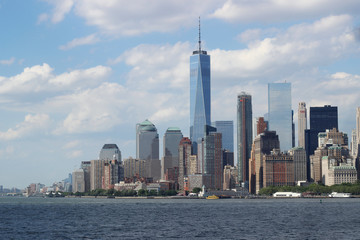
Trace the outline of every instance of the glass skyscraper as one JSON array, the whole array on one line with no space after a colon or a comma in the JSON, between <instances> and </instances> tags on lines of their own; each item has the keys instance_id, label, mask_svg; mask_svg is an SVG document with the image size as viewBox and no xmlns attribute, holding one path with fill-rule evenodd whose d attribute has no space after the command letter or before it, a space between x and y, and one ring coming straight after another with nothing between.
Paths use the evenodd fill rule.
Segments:
<instances>
[{"instance_id":1,"label":"glass skyscraper","mask_svg":"<svg viewBox=\"0 0 360 240\"><path fill-rule=\"evenodd\" d=\"M276 131L276 133L279 137L281 151L287 151L291 149L293 141L292 136L293 127L292 126L292 120L291 87L291 83L269 83L268 86L268 129L272 131Z\"/></svg>"},{"instance_id":2,"label":"glass skyscraper","mask_svg":"<svg viewBox=\"0 0 360 240\"><path fill-rule=\"evenodd\" d=\"M214 121L216 122L212 125L217 129L217 132L222 133L222 148L227 150L231 152L234 152L234 132L233 134L234 129L233 125L233 121Z\"/></svg>"},{"instance_id":3,"label":"glass skyscraper","mask_svg":"<svg viewBox=\"0 0 360 240\"><path fill-rule=\"evenodd\" d=\"M211 109L210 102L211 104L210 85L210 57L206 51L201 50L200 28L199 31L199 50L193 51L193 55L190 58L190 138L192 142L193 154L197 154L197 145L198 139L204 137L204 125L211 125L210 114L211 116Z\"/></svg>"},{"instance_id":4,"label":"glass skyscraper","mask_svg":"<svg viewBox=\"0 0 360 240\"><path fill-rule=\"evenodd\" d=\"M159 160L159 136L156 129L155 125L148 120L145 120L145 121L136 125L136 157L137 159L146 160Z\"/></svg>"},{"instance_id":5,"label":"glass skyscraper","mask_svg":"<svg viewBox=\"0 0 360 240\"><path fill-rule=\"evenodd\" d=\"M167 169L170 168L179 167L179 144L183 137L182 133L180 129L176 127L169 127L164 135L163 140L163 155L161 167L162 167L162 179L164 179L164 175Z\"/></svg>"},{"instance_id":6,"label":"glass skyscraper","mask_svg":"<svg viewBox=\"0 0 360 240\"><path fill-rule=\"evenodd\" d=\"M238 95L237 102L237 149L238 159L237 157L238 163L238 178L240 182L248 183L249 179L249 161L251 152L253 132L252 134L252 106L251 95L250 95L243 92Z\"/></svg>"},{"instance_id":7,"label":"glass skyscraper","mask_svg":"<svg viewBox=\"0 0 360 240\"><path fill-rule=\"evenodd\" d=\"M102 160L114 160L114 159L119 161L120 163L121 161L121 152L117 145L115 144L105 144L101 150L99 155L99 159Z\"/></svg>"}]
</instances>

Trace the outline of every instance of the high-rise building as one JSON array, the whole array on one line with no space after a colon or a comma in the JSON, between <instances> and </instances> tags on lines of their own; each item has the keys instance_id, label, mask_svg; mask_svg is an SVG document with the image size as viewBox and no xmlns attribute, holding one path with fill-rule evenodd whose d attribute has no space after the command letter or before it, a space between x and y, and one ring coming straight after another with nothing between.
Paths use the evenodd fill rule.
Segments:
<instances>
[{"instance_id":1,"label":"high-rise building","mask_svg":"<svg viewBox=\"0 0 360 240\"><path fill-rule=\"evenodd\" d=\"M211 125L211 105L210 76L210 57L206 51L201 50L200 25L199 21L199 33L198 50L194 51L192 56L190 56L190 138L192 142L193 146L193 153L197 155L197 145L198 139L204 137L204 125Z\"/></svg>"},{"instance_id":2,"label":"high-rise building","mask_svg":"<svg viewBox=\"0 0 360 240\"><path fill-rule=\"evenodd\" d=\"M267 130L267 121L264 120L264 117L259 117L257 118L256 119L256 127L257 133L256 131L256 136L262 133Z\"/></svg>"},{"instance_id":3,"label":"high-rise building","mask_svg":"<svg viewBox=\"0 0 360 240\"><path fill-rule=\"evenodd\" d=\"M148 178L153 178L154 181L161 179L161 165L159 157L159 136L156 129L155 125L148 120L145 120L144 122L137 124L136 129L136 136L137 142L136 140L137 151L136 158L138 159L147 160L146 166L148 167L147 172L149 174Z\"/></svg>"},{"instance_id":4,"label":"high-rise building","mask_svg":"<svg viewBox=\"0 0 360 240\"><path fill-rule=\"evenodd\" d=\"M89 192L90 190L90 179L91 165L91 161L82 161L81 164L81 169L85 170L84 171L85 188L85 192Z\"/></svg>"},{"instance_id":5,"label":"high-rise building","mask_svg":"<svg viewBox=\"0 0 360 240\"><path fill-rule=\"evenodd\" d=\"M287 151L292 148L293 138L292 116L291 101L291 83L268 83L268 129L271 131L275 131L279 137L281 151Z\"/></svg>"},{"instance_id":6,"label":"high-rise building","mask_svg":"<svg viewBox=\"0 0 360 240\"><path fill-rule=\"evenodd\" d=\"M180 166L179 165L179 144L183 136L180 129L175 127L169 127L164 135L163 140L163 156L161 166L162 171L161 172L161 178L164 179L164 175L166 171L166 169L176 167Z\"/></svg>"},{"instance_id":7,"label":"high-rise building","mask_svg":"<svg viewBox=\"0 0 360 240\"><path fill-rule=\"evenodd\" d=\"M234 130L233 121L215 121L214 126L217 130L217 132L218 132L222 134L222 148L231 152L234 152Z\"/></svg>"},{"instance_id":8,"label":"high-rise building","mask_svg":"<svg viewBox=\"0 0 360 240\"><path fill-rule=\"evenodd\" d=\"M190 160L192 144L190 139L186 137L185 137L181 139L181 140L178 147L179 153L179 171L178 178L179 190L184 190L184 178L188 175L187 171L190 164Z\"/></svg>"},{"instance_id":9,"label":"high-rise building","mask_svg":"<svg viewBox=\"0 0 360 240\"><path fill-rule=\"evenodd\" d=\"M306 104L305 102L301 102L299 103L298 112L298 146L304 148L305 148L305 131L307 128L307 113Z\"/></svg>"},{"instance_id":10,"label":"high-rise building","mask_svg":"<svg viewBox=\"0 0 360 240\"><path fill-rule=\"evenodd\" d=\"M90 175L90 190L92 190L101 189L103 184L104 170L105 163L109 163L111 161L109 160L91 160Z\"/></svg>"},{"instance_id":11,"label":"high-rise building","mask_svg":"<svg viewBox=\"0 0 360 240\"><path fill-rule=\"evenodd\" d=\"M351 155L354 157L356 157L358 152L358 147L357 134L355 129L352 130L351 139Z\"/></svg>"},{"instance_id":12,"label":"high-rise building","mask_svg":"<svg viewBox=\"0 0 360 240\"><path fill-rule=\"evenodd\" d=\"M109 162L104 164L104 174L102 186L103 189L113 189L115 184L120 182L120 164L118 160L114 159Z\"/></svg>"},{"instance_id":13,"label":"high-rise building","mask_svg":"<svg viewBox=\"0 0 360 240\"><path fill-rule=\"evenodd\" d=\"M135 177L140 178L144 178L148 177L148 175L146 169L146 160L142 160L138 159L128 158L129 159L124 159L124 177L127 178L133 178Z\"/></svg>"},{"instance_id":14,"label":"high-rise building","mask_svg":"<svg viewBox=\"0 0 360 240\"><path fill-rule=\"evenodd\" d=\"M304 148L300 147L297 147L290 150L289 151L290 155L294 156L293 157L294 171L294 180L296 184L299 181L306 181L307 179L307 174L306 163L307 165L306 156L306 152Z\"/></svg>"},{"instance_id":15,"label":"high-rise building","mask_svg":"<svg viewBox=\"0 0 360 240\"><path fill-rule=\"evenodd\" d=\"M251 179L249 186L249 190L253 193L258 193L261 188L263 188L264 176L264 161L263 156L266 154L270 154L273 149L279 149L279 138L275 131L265 131L265 132L257 136L254 140L251 159L251 164L250 171L251 175L249 179Z\"/></svg>"},{"instance_id":16,"label":"high-rise building","mask_svg":"<svg viewBox=\"0 0 360 240\"><path fill-rule=\"evenodd\" d=\"M204 174L208 174L211 175L211 189L222 189L223 166L223 162L222 157L223 156L222 149L222 134L215 131L217 129L210 126L206 126L206 135L204 136L203 155Z\"/></svg>"},{"instance_id":17,"label":"high-rise building","mask_svg":"<svg viewBox=\"0 0 360 240\"><path fill-rule=\"evenodd\" d=\"M239 172L238 175L238 181L248 184L249 178L249 161L251 153L252 139L252 106L251 95L250 95L243 92L238 95L237 102L237 151L238 149L237 167Z\"/></svg>"},{"instance_id":18,"label":"high-rise building","mask_svg":"<svg viewBox=\"0 0 360 240\"><path fill-rule=\"evenodd\" d=\"M78 169L73 172L72 176L73 180L72 178L73 185L72 186L72 190L74 193L79 192L85 192L85 185L84 170L82 169Z\"/></svg>"},{"instance_id":19,"label":"high-rise building","mask_svg":"<svg viewBox=\"0 0 360 240\"><path fill-rule=\"evenodd\" d=\"M326 105L323 107L310 107L310 129L305 130L305 148L307 156L307 167L308 181L311 178L310 173L311 173L310 168L310 160L309 155L313 155L318 146L318 135L320 132L324 132L328 129L332 129L334 128L338 129L338 115L337 106Z\"/></svg>"},{"instance_id":20,"label":"high-rise building","mask_svg":"<svg viewBox=\"0 0 360 240\"><path fill-rule=\"evenodd\" d=\"M139 159L146 160L151 159L155 159L159 160L159 137L155 125L148 120L145 120L145 121L136 125L136 145L137 149L136 154L136 158Z\"/></svg>"},{"instance_id":21,"label":"high-rise building","mask_svg":"<svg viewBox=\"0 0 360 240\"><path fill-rule=\"evenodd\" d=\"M115 144L104 144L104 145L100 152L99 157L100 160L114 160L114 159L120 162L121 162L121 152L117 145Z\"/></svg>"}]
</instances>

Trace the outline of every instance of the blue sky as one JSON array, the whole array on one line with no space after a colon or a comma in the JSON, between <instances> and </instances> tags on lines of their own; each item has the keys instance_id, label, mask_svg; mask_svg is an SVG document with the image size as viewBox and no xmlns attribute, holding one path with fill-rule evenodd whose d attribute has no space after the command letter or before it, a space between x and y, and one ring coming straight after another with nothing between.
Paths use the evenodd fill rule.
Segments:
<instances>
[{"instance_id":1,"label":"blue sky","mask_svg":"<svg viewBox=\"0 0 360 240\"><path fill-rule=\"evenodd\" d=\"M236 96L243 90L253 95L253 117L262 116L267 110L267 83L287 81L292 83L292 106L296 114L298 101L305 101L308 107L329 104L339 107L339 129L350 134L355 125L355 109L359 104L360 75L359 71L360 7L357 0L340 1L334 0L307 0L299 1L259 0L248 1L214 0L205 1L197 0L172 1L164 0L149 1L143 0L128 1L74 0L0 0L0 26L2 33L0 40L0 110L2 118L0 125L0 185L7 187L24 187L33 182L41 182L48 185L65 178L68 173L79 167L80 161L97 159L103 143L117 143L124 157L135 156L135 124L148 118L157 126L161 141L165 130L171 126L180 127L186 137L189 132L189 56L197 46L198 16L201 16L203 46L211 56L212 92L212 120L236 120Z\"/></svg>"}]
</instances>

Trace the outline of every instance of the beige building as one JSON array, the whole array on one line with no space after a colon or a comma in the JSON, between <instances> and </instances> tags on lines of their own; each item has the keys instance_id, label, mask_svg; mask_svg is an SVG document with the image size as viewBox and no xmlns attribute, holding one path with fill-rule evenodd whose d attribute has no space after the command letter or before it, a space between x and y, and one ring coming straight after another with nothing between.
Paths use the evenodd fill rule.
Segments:
<instances>
[{"instance_id":1,"label":"beige building","mask_svg":"<svg viewBox=\"0 0 360 240\"><path fill-rule=\"evenodd\" d=\"M105 163L109 163L111 161L109 160L91 160L90 175L90 190L101 189L103 186L104 169Z\"/></svg>"},{"instance_id":2,"label":"beige building","mask_svg":"<svg viewBox=\"0 0 360 240\"><path fill-rule=\"evenodd\" d=\"M127 178L133 178L134 176L138 176L139 178L146 177L147 177L146 168L146 160L142 160L138 159L128 158L129 159L124 159L123 163L124 165L124 177Z\"/></svg>"},{"instance_id":3,"label":"beige building","mask_svg":"<svg viewBox=\"0 0 360 240\"><path fill-rule=\"evenodd\" d=\"M85 181L84 170L82 169L77 169L79 170L75 170L72 174L72 191L73 193L80 192L85 192Z\"/></svg>"},{"instance_id":4,"label":"beige building","mask_svg":"<svg viewBox=\"0 0 360 240\"><path fill-rule=\"evenodd\" d=\"M189 164L188 171L188 175L192 174L196 174L199 173L198 168L197 156L195 155L191 155L189 158Z\"/></svg>"},{"instance_id":5,"label":"beige building","mask_svg":"<svg viewBox=\"0 0 360 240\"><path fill-rule=\"evenodd\" d=\"M304 148L305 148L305 129L307 129L307 113L306 104L305 102L301 102L299 103L298 112L298 146Z\"/></svg>"},{"instance_id":6,"label":"beige building","mask_svg":"<svg viewBox=\"0 0 360 240\"><path fill-rule=\"evenodd\" d=\"M332 159L325 155L322 159L322 167L323 171L322 176L322 181L325 185L330 186L337 184L348 183L356 183L357 179L357 171L355 167L351 163L351 159L348 159L347 163L338 163L337 159Z\"/></svg>"},{"instance_id":7,"label":"beige building","mask_svg":"<svg viewBox=\"0 0 360 240\"><path fill-rule=\"evenodd\" d=\"M229 190L235 188L235 185L237 181L238 177L238 170L236 166L234 167L230 165L225 165L227 166L224 166L223 186L223 190Z\"/></svg>"},{"instance_id":8,"label":"beige building","mask_svg":"<svg viewBox=\"0 0 360 240\"><path fill-rule=\"evenodd\" d=\"M120 178L119 180L120 167L119 162L116 160L112 160L108 163L105 163L104 166L104 171L103 184L102 188L105 189L110 189L114 188L114 185L119 182Z\"/></svg>"},{"instance_id":9,"label":"beige building","mask_svg":"<svg viewBox=\"0 0 360 240\"><path fill-rule=\"evenodd\" d=\"M296 184L299 181L306 181L307 179L307 170L306 151L304 148L298 147L290 150L289 149L289 154L293 156L294 166L294 180Z\"/></svg>"}]
</instances>

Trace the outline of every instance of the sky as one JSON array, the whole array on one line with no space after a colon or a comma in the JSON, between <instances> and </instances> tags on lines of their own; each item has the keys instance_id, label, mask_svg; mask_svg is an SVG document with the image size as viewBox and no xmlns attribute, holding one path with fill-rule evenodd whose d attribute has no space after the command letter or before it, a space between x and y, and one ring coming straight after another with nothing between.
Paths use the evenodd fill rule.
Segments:
<instances>
[{"instance_id":1,"label":"sky","mask_svg":"<svg viewBox=\"0 0 360 240\"><path fill-rule=\"evenodd\" d=\"M0 116L0 186L24 188L31 183L41 182L48 185L66 178L68 174L78 168L81 162L98 158L100 150L105 143L114 143L118 145L124 158L135 157L135 124L148 119L156 125L162 147L162 139L167 127L179 127L185 136L189 136L189 57L197 47L198 35L198 17L201 16L202 47L211 57L211 121L233 120L236 127L236 95L243 91L252 95L253 117L263 116L267 111L267 83L289 81L292 85L292 102L296 127L298 103L303 100L308 106L338 105L340 131L350 134L355 127L355 110L360 104L360 5L358 0L308 0L296 1L274 0L185 0L181 1L157 0L152 1L142 0L127 1L123 0L0 0Z\"/></svg>"}]
</instances>

